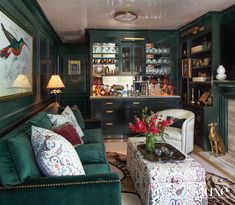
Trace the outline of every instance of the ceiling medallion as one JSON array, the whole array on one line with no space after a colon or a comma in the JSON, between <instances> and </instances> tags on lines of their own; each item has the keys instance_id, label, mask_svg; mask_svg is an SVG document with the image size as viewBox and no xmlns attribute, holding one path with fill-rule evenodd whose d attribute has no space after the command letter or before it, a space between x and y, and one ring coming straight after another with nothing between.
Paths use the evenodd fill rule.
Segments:
<instances>
[{"instance_id":1,"label":"ceiling medallion","mask_svg":"<svg viewBox=\"0 0 235 205\"><path fill-rule=\"evenodd\" d=\"M130 22L135 21L138 17L135 13L131 12L117 12L116 14L115 12L114 19L121 22Z\"/></svg>"}]
</instances>

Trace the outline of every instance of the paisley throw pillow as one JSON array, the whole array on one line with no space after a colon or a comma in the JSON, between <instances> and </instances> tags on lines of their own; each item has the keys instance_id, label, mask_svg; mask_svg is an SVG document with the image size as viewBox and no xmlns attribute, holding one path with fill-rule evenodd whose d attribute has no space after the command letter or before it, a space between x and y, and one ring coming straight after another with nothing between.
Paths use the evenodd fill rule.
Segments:
<instances>
[{"instance_id":1,"label":"paisley throw pillow","mask_svg":"<svg viewBox=\"0 0 235 205\"><path fill-rule=\"evenodd\" d=\"M53 126L57 127L62 125L66 123L71 123L74 127L76 129L77 133L81 138L82 136L83 138L84 134L79 125L77 122L76 118L74 119L72 115L64 115L60 114L62 115L56 114L47 114L47 116L48 116L50 120L53 125Z\"/></svg>"},{"instance_id":2,"label":"paisley throw pillow","mask_svg":"<svg viewBox=\"0 0 235 205\"><path fill-rule=\"evenodd\" d=\"M67 115L71 116L71 117L77 126L78 124L80 128L80 126L77 120L75 115L74 114L74 113L69 106L66 106L64 110L61 114L62 115Z\"/></svg>"},{"instance_id":3,"label":"paisley throw pillow","mask_svg":"<svg viewBox=\"0 0 235 205\"><path fill-rule=\"evenodd\" d=\"M52 131L42 128L32 126L32 132L31 139L32 145L37 163L42 173L46 176L54 176L77 175L84 175L85 173L79 157L76 151L70 142L69 142L63 137L57 134Z\"/></svg>"}]
</instances>

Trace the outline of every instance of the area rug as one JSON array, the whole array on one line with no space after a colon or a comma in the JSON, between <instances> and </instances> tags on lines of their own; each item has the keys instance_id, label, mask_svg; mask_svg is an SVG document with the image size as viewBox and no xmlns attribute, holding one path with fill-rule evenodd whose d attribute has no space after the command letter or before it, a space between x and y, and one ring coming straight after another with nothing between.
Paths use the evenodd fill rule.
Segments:
<instances>
[{"instance_id":1,"label":"area rug","mask_svg":"<svg viewBox=\"0 0 235 205\"><path fill-rule=\"evenodd\" d=\"M208 198L208 205L234 205L235 203L235 184L225 178L223 178L212 173L207 172L206 175L207 190ZM138 196L137 192L136 192L131 179L130 174L126 166L126 155L114 152L107 152L107 155L109 163L114 167L113 171L118 172L117 170L120 170L119 177L120 175L122 187L122 194L123 192L125 196L125 203L123 204L128 205L137 204L137 202L132 201L137 199L133 197L133 193L137 197ZM126 193L130 193L131 195L126 196Z\"/></svg>"}]
</instances>

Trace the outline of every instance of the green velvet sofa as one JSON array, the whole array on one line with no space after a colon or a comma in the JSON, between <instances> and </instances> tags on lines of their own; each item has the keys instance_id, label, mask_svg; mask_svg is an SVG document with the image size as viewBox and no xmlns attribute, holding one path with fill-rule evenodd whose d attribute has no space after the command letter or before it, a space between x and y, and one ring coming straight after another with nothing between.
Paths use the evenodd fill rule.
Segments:
<instances>
[{"instance_id":1,"label":"green velvet sofa","mask_svg":"<svg viewBox=\"0 0 235 205\"><path fill-rule=\"evenodd\" d=\"M121 192L120 181L116 173L110 173L109 165L106 158L105 149L102 136L102 131L99 127L99 123L95 121L86 121L82 127L85 135L83 138L84 144L76 147L77 152L83 165L86 175L78 176L44 177L40 172L35 161L30 139L32 125L49 129L52 129L52 124L44 111L39 113L24 123L19 127L0 139L0 205L95 205L121 205Z\"/></svg>"}]
</instances>

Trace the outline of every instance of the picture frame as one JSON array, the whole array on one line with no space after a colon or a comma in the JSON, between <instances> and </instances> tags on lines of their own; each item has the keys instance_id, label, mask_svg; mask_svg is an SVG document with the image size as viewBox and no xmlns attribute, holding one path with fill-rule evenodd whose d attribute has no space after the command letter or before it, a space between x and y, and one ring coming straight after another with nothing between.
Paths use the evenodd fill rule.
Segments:
<instances>
[{"instance_id":1,"label":"picture frame","mask_svg":"<svg viewBox=\"0 0 235 205\"><path fill-rule=\"evenodd\" d=\"M192 78L192 71L191 62L191 58L186 58L188 59L183 59L182 62L182 78Z\"/></svg>"},{"instance_id":2,"label":"picture frame","mask_svg":"<svg viewBox=\"0 0 235 205\"><path fill-rule=\"evenodd\" d=\"M79 60L69 60L68 63L68 75L81 75L81 61Z\"/></svg>"},{"instance_id":3,"label":"picture frame","mask_svg":"<svg viewBox=\"0 0 235 205\"><path fill-rule=\"evenodd\" d=\"M15 97L28 95L32 95L32 76L33 54L33 37L12 19L0 10L0 100Z\"/></svg>"}]
</instances>

